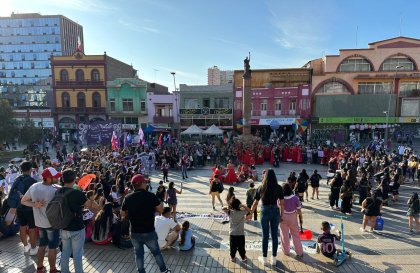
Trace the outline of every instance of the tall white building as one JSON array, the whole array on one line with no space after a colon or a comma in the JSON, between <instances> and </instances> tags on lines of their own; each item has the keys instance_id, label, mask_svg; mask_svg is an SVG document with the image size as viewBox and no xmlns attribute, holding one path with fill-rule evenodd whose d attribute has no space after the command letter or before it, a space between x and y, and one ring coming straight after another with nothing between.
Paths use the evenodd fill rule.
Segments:
<instances>
[{"instance_id":1,"label":"tall white building","mask_svg":"<svg viewBox=\"0 0 420 273\"><path fill-rule=\"evenodd\" d=\"M208 68L208 85L224 85L233 83L233 71L229 70L224 71L219 69L217 66L213 66L215 67Z\"/></svg>"}]
</instances>

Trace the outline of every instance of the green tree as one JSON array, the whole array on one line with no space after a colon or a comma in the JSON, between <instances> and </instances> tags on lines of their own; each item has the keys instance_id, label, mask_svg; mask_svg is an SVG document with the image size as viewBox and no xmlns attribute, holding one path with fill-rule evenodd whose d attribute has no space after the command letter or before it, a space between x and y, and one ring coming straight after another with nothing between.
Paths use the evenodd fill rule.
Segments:
<instances>
[{"instance_id":1,"label":"green tree","mask_svg":"<svg viewBox=\"0 0 420 273\"><path fill-rule=\"evenodd\" d=\"M41 140L42 136L42 130L39 128L35 127L34 123L31 119L26 119L21 123L20 134L20 141L21 143L26 145L30 144L34 142L38 142Z\"/></svg>"},{"instance_id":2,"label":"green tree","mask_svg":"<svg viewBox=\"0 0 420 273\"><path fill-rule=\"evenodd\" d=\"M17 131L17 123L13 118L13 111L8 101L4 99L0 99L0 145L2 145L4 141L12 141Z\"/></svg>"}]
</instances>

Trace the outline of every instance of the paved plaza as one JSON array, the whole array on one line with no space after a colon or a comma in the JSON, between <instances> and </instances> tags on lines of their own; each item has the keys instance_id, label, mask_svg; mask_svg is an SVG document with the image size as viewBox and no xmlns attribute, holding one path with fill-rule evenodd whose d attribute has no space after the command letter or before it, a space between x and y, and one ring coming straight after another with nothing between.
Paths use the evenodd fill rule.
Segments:
<instances>
[{"instance_id":1,"label":"paved plaza","mask_svg":"<svg viewBox=\"0 0 420 273\"><path fill-rule=\"evenodd\" d=\"M354 202L353 209L353 215L348 219L344 220L346 237L346 247L353 252L353 258L337 268L327 259L307 248L303 259L297 260L293 253L288 257L279 252L277 265L265 267L259 264L257 259L261 252L259 248L261 241L261 230L259 222L247 221L245 226L246 232L248 263L243 263L238 260L234 263L230 261L228 249L229 233L229 224L223 224L221 219L188 218L196 240L196 248L189 252L180 252L175 248L163 252L167 265L175 272L354 272L417 272L420 265L420 234L413 235L409 233L406 216L406 203L410 194L419 188L410 184L401 186L399 203L392 203L383 209L383 217L385 221L384 231L380 233L361 233L360 229L362 216L359 206ZM112 245L104 246L99 246L89 243L85 245L84 267L85 272L136 272L133 253L132 249L122 250ZM199 214L213 213L211 202L208 192L208 179L211 174L210 167L189 171L189 179L185 180L183 194L178 196L178 211ZM337 228L341 222L333 216L341 213L329 209L328 200L329 190L326 185L326 180L322 179L320 193L320 200L310 200L303 203L304 228L312 230L315 238L319 234L321 222L325 220L332 222ZM18 235L0 242L0 272L35 272L35 266L32 258L23 254L23 248L19 242ZM290 170L298 172L305 167L310 174L316 167L324 177L327 168L315 165L283 164L275 170L280 182L285 181ZM146 259L146 272L159 272L153 257L147 252ZM235 185L237 197L245 203L245 192L248 186L246 183ZM180 186L180 174L171 170L169 179L176 182L176 187ZM160 176L156 173L153 179L153 191L156 189ZM217 204L215 214L221 214L220 206ZM266 165L258 168L260 174L263 167L270 167ZM221 197L225 198L228 186Z\"/></svg>"}]
</instances>

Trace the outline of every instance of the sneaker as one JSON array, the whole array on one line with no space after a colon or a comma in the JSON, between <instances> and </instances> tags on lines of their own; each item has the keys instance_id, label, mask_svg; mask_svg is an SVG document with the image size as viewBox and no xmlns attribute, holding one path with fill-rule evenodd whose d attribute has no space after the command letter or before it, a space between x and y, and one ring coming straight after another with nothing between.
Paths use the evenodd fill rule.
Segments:
<instances>
[{"instance_id":1,"label":"sneaker","mask_svg":"<svg viewBox=\"0 0 420 273\"><path fill-rule=\"evenodd\" d=\"M259 258L258 256L258 260L261 264L265 265L268 265L268 262L267 257L260 256Z\"/></svg>"},{"instance_id":2,"label":"sneaker","mask_svg":"<svg viewBox=\"0 0 420 273\"><path fill-rule=\"evenodd\" d=\"M38 251L38 247L34 247L36 248L31 248L29 252L30 257L31 256L33 256L37 255Z\"/></svg>"},{"instance_id":3,"label":"sneaker","mask_svg":"<svg viewBox=\"0 0 420 273\"><path fill-rule=\"evenodd\" d=\"M242 258L242 262L247 262L247 257L246 256Z\"/></svg>"},{"instance_id":4,"label":"sneaker","mask_svg":"<svg viewBox=\"0 0 420 273\"><path fill-rule=\"evenodd\" d=\"M167 270L162 273L171 273L173 271L170 269L165 269Z\"/></svg>"},{"instance_id":5,"label":"sneaker","mask_svg":"<svg viewBox=\"0 0 420 273\"><path fill-rule=\"evenodd\" d=\"M28 253L30 251L31 247L30 243L29 245L28 243L25 247L24 245L24 253Z\"/></svg>"},{"instance_id":6,"label":"sneaker","mask_svg":"<svg viewBox=\"0 0 420 273\"><path fill-rule=\"evenodd\" d=\"M360 231L363 232L367 232L365 231L367 230L362 227L360 227Z\"/></svg>"},{"instance_id":7,"label":"sneaker","mask_svg":"<svg viewBox=\"0 0 420 273\"><path fill-rule=\"evenodd\" d=\"M37 268L36 273L45 273L46 271L45 267L43 266L39 268Z\"/></svg>"},{"instance_id":8,"label":"sneaker","mask_svg":"<svg viewBox=\"0 0 420 273\"><path fill-rule=\"evenodd\" d=\"M61 271L59 270L56 269L58 268L53 268L55 269L50 269L49 273L50 272L51 273L61 273Z\"/></svg>"},{"instance_id":9,"label":"sneaker","mask_svg":"<svg viewBox=\"0 0 420 273\"><path fill-rule=\"evenodd\" d=\"M334 207L332 206L329 207L333 210L334 210Z\"/></svg>"},{"instance_id":10,"label":"sneaker","mask_svg":"<svg viewBox=\"0 0 420 273\"><path fill-rule=\"evenodd\" d=\"M272 256L270 262L272 266L275 266L277 263L277 258L274 256Z\"/></svg>"}]
</instances>

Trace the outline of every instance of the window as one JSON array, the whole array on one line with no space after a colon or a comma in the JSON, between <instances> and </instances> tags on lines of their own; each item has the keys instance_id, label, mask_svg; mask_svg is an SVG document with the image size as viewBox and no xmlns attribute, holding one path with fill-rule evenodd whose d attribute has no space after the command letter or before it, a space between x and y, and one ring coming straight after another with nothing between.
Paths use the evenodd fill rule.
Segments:
<instances>
[{"instance_id":1,"label":"window","mask_svg":"<svg viewBox=\"0 0 420 273\"><path fill-rule=\"evenodd\" d=\"M420 81L415 81L417 82L401 82L400 85L400 95L408 96L418 94L418 93L420 89Z\"/></svg>"},{"instance_id":2,"label":"window","mask_svg":"<svg viewBox=\"0 0 420 273\"><path fill-rule=\"evenodd\" d=\"M296 110L296 99L291 99L289 105L289 110L293 111Z\"/></svg>"},{"instance_id":3,"label":"window","mask_svg":"<svg viewBox=\"0 0 420 273\"><path fill-rule=\"evenodd\" d=\"M332 81L334 82L329 82L323 85L317 92L318 93L330 94L341 93L350 93L346 86L339 82Z\"/></svg>"},{"instance_id":4,"label":"window","mask_svg":"<svg viewBox=\"0 0 420 273\"><path fill-rule=\"evenodd\" d=\"M414 70L414 65L412 61L407 57L394 57L386 59L382 65L381 70L384 71L394 71L396 70L396 66L403 66L397 70L402 71L410 71Z\"/></svg>"},{"instance_id":5,"label":"window","mask_svg":"<svg viewBox=\"0 0 420 273\"><path fill-rule=\"evenodd\" d=\"M184 102L185 108L190 109L198 109L199 107L198 99L184 99Z\"/></svg>"},{"instance_id":6,"label":"window","mask_svg":"<svg viewBox=\"0 0 420 273\"><path fill-rule=\"evenodd\" d=\"M70 97L68 93L67 92L63 92L65 93L62 93L62 107L65 108L69 108L70 106Z\"/></svg>"},{"instance_id":7,"label":"window","mask_svg":"<svg viewBox=\"0 0 420 273\"><path fill-rule=\"evenodd\" d=\"M134 110L133 105L133 99L124 99L122 100L123 106L123 111L132 111Z\"/></svg>"},{"instance_id":8,"label":"window","mask_svg":"<svg viewBox=\"0 0 420 273\"><path fill-rule=\"evenodd\" d=\"M109 100L110 106L110 110L111 112L115 112L116 111L115 108L116 108L115 99L111 99Z\"/></svg>"},{"instance_id":9,"label":"window","mask_svg":"<svg viewBox=\"0 0 420 273\"><path fill-rule=\"evenodd\" d=\"M211 108L210 107L210 99L209 98L205 98L204 100L203 98L203 107Z\"/></svg>"},{"instance_id":10,"label":"window","mask_svg":"<svg viewBox=\"0 0 420 273\"><path fill-rule=\"evenodd\" d=\"M265 99L261 101L260 106L260 110L263 111L267 111L267 99L266 101Z\"/></svg>"},{"instance_id":11,"label":"window","mask_svg":"<svg viewBox=\"0 0 420 273\"><path fill-rule=\"evenodd\" d=\"M93 108L100 108L101 106L101 97L99 93L98 92L94 92L92 96L92 102Z\"/></svg>"},{"instance_id":12,"label":"window","mask_svg":"<svg viewBox=\"0 0 420 273\"><path fill-rule=\"evenodd\" d=\"M277 111L281 111L281 99L277 99L275 105L275 110Z\"/></svg>"},{"instance_id":13,"label":"window","mask_svg":"<svg viewBox=\"0 0 420 273\"><path fill-rule=\"evenodd\" d=\"M60 81L67 82L68 80L68 73L66 69L62 69L60 72Z\"/></svg>"},{"instance_id":14,"label":"window","mask_svg":"<svg viewBox=\"0 0 420 273\"><path fill-rule=\"evenodd\" d=\"M217 108L229 108L229 98L215 98L214 101L214 105L215 103L214 107Z\"/></svg>"},{"instance_id":15,"label":"window","mask_svg":"<svg viewBox=\"0 0 420 273\"><path fill-rule=\"evenodd\" d=\"M359 82L358 85L358 93L361 94L389 94L391 91L391 83L387 82Z\"/></svg>"},{"instance_id":16,"label":"window","mask_svg":"<svg viewBox=\"0 0 420 273\"><path fill-rule=\"evenodd\" d=\"M77 96L77 107L81 108L85 108L86 107L85 98L85 94L81 92L79 92Z\"/></svg>"},{"instance_id":17,"label":"window","mask_svg":"<svg viewBox=\"0 0 420 273\"><path fill-rule=\"evenodd\" d=\"M371 67L369 62L365 59L357 58L351 58L346 60L340 64L340 68L339 71L342 72L347 72L366 71L371 71Z\"/></svg>"},{"instance_id":18,"label":"window","mask_svg":"<svg viewBox=\"0 0 420 273\"><path fill-rule=\"evenodd\" d=\"M83 70L79 69L77 70L76 71L76 80L77 82L81 82L84 81L84 74Z\"/></svg>"},{"instance_id":19,"label":"window","mask_svg":"<svg viewBox=\"0 0 420 273\"><path fill-rule=\"evenodd\" d=\"M141 100L140 103L140 110L141 112L145 112L146 110L146 104L145 100Z\"/></svg>"},{"instance_id":20,"label":"window","mask_svg":"<svg viewBox=\"0 0 420 273\"><path fill-rule=\"evenodd\" d=\"M242 110L242 101L236 101L235 109L238 110Z\"/></svg>"},{"instance_id":21,"label":"window","mask_svg":"<svg viewBox=\"0 0 420 273\"><path fill-rule=\"evenodd\" d=\"M138 118L136 117L125 117L125 124L136 124L137 126L138 122Z\"/></svg>"},{"instance_id":22,"label":"window","mask_svg":"<svg viewBox=\"0 0 420 273\"><path fill-rule=\"evenodd\" d=\"M99 82L100 80L100 75L98 70L97 69L93 69L91 73L91 81L95 82Z\"/></svg>"}]
</instances>

